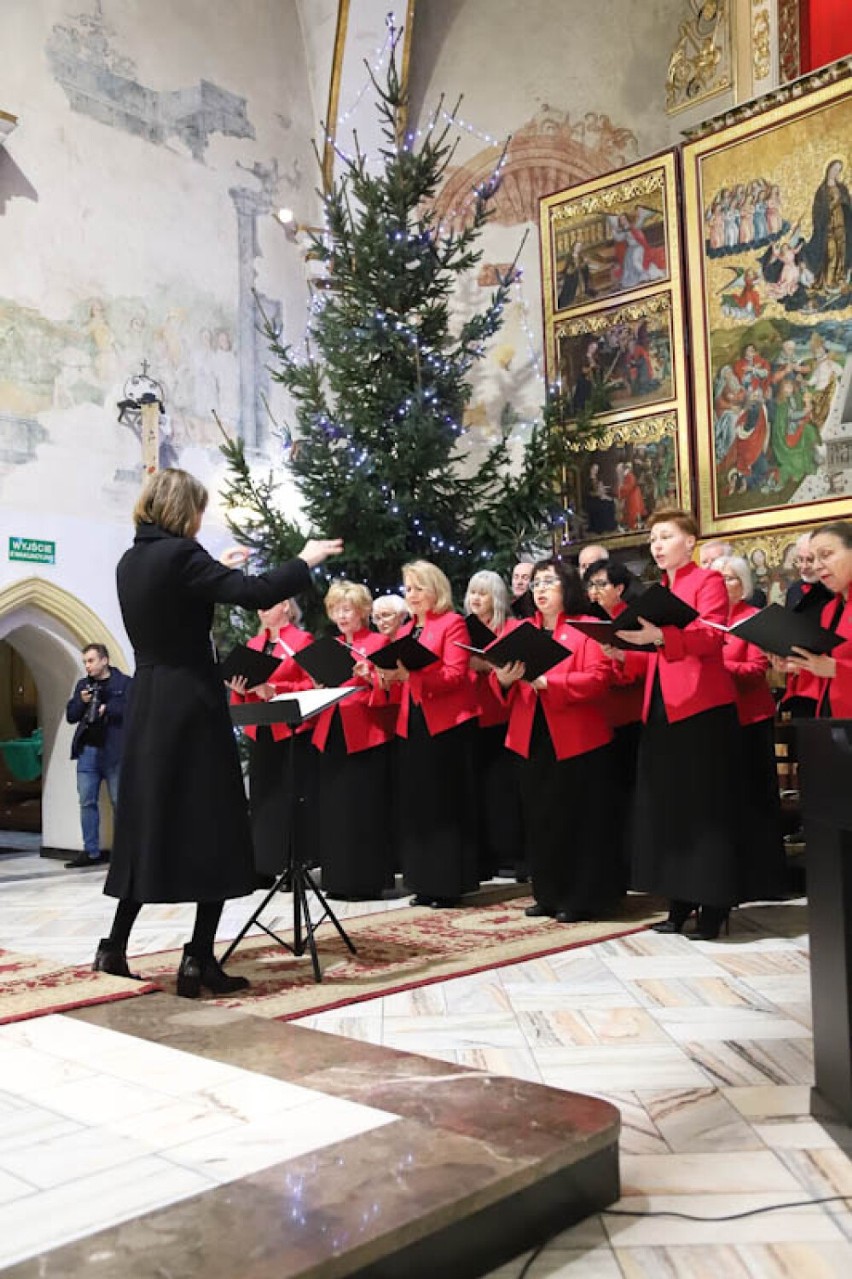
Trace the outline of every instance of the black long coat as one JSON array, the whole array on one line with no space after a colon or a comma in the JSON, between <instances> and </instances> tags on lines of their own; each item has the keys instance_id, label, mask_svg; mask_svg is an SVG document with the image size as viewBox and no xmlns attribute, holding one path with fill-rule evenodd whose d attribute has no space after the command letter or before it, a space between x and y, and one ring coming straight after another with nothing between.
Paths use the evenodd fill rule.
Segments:
<instances>
[{"instance_id":1,"label":"black long coat","mask_svg":"<svg viewBox=\"0 0 852 1279\"><path fill-rule=\"evenodd\" d=\"M124 623L134 649L136 668L125 725L125 744L113 849L105 894L145 902L215 901L249 894L257 886L246 798L224 685L216 670L210 637L214 602L264 609L307 588L311 572L300 558L255 578L222 566L193 539L174 536L154 525L139 525L133 547L123 555L117 570L118 595Z\"/></svg>"}]
</instances>

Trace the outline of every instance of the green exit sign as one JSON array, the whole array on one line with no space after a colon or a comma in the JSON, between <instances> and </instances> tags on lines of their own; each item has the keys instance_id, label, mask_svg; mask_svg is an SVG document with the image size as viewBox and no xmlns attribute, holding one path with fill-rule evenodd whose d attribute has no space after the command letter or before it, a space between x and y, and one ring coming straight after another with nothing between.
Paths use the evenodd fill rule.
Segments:
<instances>
[{"instance_id":1,"label":"green exit sign","mask_svg":"<svg viewBox=\"0 0 852 1279\"><path fill-rule=\"evenodd\" d=\"M56 543L52 541L47 541L28 538L9 536L9 560L51 564L56 562Z\"/></svg>"}]
</instances>

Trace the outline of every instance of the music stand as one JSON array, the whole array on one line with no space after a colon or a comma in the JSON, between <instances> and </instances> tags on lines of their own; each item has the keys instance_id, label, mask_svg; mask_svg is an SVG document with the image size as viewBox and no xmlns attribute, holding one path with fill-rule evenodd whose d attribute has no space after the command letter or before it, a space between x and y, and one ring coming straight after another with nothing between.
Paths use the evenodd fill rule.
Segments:
<instances>
[{"instance_id":1,"label":"music stand","mask_svg":"<svg viewBox=\"0 0 852 1279\"><path fill-rule=\"evenodd\" d=\"M294 842L295 816L289 822L284 869L255 911L225 951L221 961L225 963L254 924L298 958L305 954L306 946L310 953L316 982L322 982L322 977L314 934L325 920L331 922L352 954L358 952L310 872L297 855ZM352 686L332 689L313 689L280 696L265 702L254 702L230 705L232 723L240 726L286 724L293 729L359 690ZM276 894L284 890L287 884L293 889L293 943L288 943L258 918ZM288 793L292 804L295 776L294 753L295 731L289 737L288 754ZM323 913L315 921L311 916L308 898L308 890L315 894Z\"/></svg>"}]
</instances>

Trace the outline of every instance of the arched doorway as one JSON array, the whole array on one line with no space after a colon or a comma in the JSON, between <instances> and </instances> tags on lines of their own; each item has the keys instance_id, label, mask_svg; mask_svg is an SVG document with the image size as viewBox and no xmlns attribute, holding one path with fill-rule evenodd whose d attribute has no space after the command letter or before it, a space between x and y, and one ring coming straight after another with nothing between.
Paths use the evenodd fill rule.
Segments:
<instances>
[{"instance_id":1,"label":"arched doorway","mask_svg":"<svg viewBox=\"0 0 852 1279\"><path fill-rule=\"evenodd\" d=\"M42 852L62 855L82 848L74 766L70 760L71 729L64 717L66 703L75 683L82 673L80 650L89 641L103 642L109 650L112 664L126 671L128 666L122 643L89 607L72 594L43 578L33 576L11 583L0 590L0 635L21 657L33 675L37 687L39 724L43 731Z\"/></svg>"}]
</instances>

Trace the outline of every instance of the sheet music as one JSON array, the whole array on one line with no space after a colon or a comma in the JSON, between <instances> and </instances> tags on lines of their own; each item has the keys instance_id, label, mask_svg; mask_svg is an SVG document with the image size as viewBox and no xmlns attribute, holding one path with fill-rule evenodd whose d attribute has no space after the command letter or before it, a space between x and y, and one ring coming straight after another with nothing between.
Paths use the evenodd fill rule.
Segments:
<instances>
[{"instance_id":1,"label":"sheet music","mask_svg":"<svg viewBox=\"0 0 852 1279\"><path fill-rule=\"evenodd\" d=\"M346 687L330 689L312 689L280 694L270 699L268 705L286 701L297 701L299 708L299 712L302 718L308 718L317 714L347 697L359 691L358 687Z\"/></svg>"}]
</instances>

